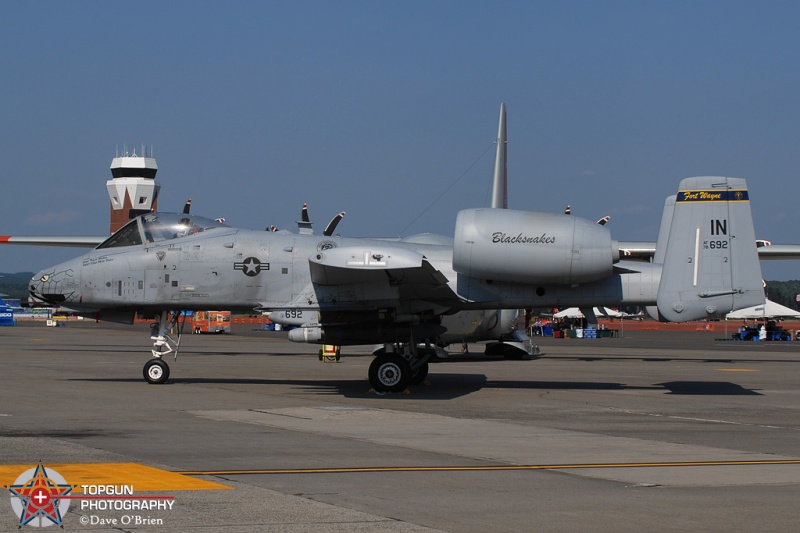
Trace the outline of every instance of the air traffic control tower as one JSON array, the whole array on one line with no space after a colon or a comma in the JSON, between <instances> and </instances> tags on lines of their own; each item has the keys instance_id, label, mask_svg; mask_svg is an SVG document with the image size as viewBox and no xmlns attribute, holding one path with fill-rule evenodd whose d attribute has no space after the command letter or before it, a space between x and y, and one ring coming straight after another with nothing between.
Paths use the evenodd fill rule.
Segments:
<instances>
[{"instance_id":1,"label":"air traffic control tower","mask_svg":"<svg viewBox=\"0 0 800 533\"><path fill-rule=\"evenodd\" d=\"M135 150L131 156L126 153L122 156L113 158L111 165L112 179L107 181L107 190L111 202L110 223L110 232L113 233L134 217L157 209L157 199L160 188L155 179L158 168L152 153L148 154L143 150L144 156L137 156Z\"/></svg>"}]
</instances>

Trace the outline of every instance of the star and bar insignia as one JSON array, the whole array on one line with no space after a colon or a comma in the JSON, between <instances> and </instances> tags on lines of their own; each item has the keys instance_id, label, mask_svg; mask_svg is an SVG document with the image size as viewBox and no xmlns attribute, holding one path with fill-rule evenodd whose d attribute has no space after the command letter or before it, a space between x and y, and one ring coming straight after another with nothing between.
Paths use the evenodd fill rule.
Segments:
<instances>
[{"instance_id":1,"label":"star and bar insignia","mask_svg":"<svg viewBox=\"0 0 800 533\"><path fill-rule=\"evenodd\" d=\"M256 276L262 271L269 270L269 263L262 263L257 257L248 257L243 261L234 263L234 269L243 271L244 274L250 277Z\"/></svg>"}]
</instances>

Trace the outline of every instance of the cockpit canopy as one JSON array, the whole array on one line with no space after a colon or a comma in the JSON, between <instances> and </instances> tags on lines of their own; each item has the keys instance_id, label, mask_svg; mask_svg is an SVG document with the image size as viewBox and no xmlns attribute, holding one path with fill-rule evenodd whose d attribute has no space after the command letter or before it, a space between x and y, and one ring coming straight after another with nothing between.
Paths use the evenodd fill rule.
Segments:
<instances>
[{"instance_id":1,"label":"cockpit canopy","mask_svg":"<svg viewBox=\"0 0 800 533\"><path fill-rule=\"evenodd\" d=\"M229 227L225 224L206 218L188 214L168 213L147 213L131 221L98 246L97 249L112 248L154 243L179 238L204 232L214 228Z\"/></svg>"}]
</instances>

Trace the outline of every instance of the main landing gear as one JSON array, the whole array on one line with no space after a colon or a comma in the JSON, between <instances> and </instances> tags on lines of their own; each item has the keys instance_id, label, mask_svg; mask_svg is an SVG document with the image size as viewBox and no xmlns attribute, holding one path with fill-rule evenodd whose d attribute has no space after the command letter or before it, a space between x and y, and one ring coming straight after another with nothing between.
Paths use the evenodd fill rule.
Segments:
<instances>
[{"instance_id":1,"label":"main landing gear","mask_svg":"<svg viewBox=\"0 0 800 533\"><path fill-rule=\"evenodd\" d=\"M170 330L174 331L180 316L179 312L162 311L158 317L158 322L151 327L151 339L155 342L151 351L153 356L143 367L143 377L149 384L162 384L168 380L170 373L170 367L162 357L174 352L174 358L177 358L184 322L180 324L176 340L170 336Z\"/></svg>"},{"instance_id":2,"label":"main landing gear","mask_svg":"<svg viewBox=\"0 0 800 533\"><path fill-rule=\"evenodd\" d=\"M421 351L414 342L398 344L386 344L383 349L379 351L370 366L368 375L371 386L377 392L402 392L410 385L416 385L421 383L426 379L429 369L429 360L436 354L430 345Z\"/></svg>"}]
</instances>

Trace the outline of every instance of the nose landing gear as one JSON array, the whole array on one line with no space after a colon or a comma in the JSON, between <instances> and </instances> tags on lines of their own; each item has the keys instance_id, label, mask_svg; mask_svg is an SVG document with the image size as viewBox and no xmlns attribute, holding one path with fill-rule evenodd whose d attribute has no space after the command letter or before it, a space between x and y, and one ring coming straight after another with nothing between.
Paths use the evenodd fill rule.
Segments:
<instances>
[{"instance_id":1,"label":"nose landing gear","mask_svg":"<svg viewBox=\"0 0 800 533\"><path fill-rule=\"evenodd\" d=\"M167 381L170 373L170 369L167 363L159 358L152 358L144 365L143 374L145 380L152 384L161 384Z\"/></svg>"},{"instance_id":2,"label":"nose landing gear","mask_svg":"<svg viewBox=\"0 0 800 533\"><path fill-rule=\"evenodd\" d=\"M173 352L175 360L177 358L184 322L181 322L178 332L176 340L171 337L169 332L177 325L180 316L180 312L161 311L158 318L158 323L154 324L151 329L151 338L154 342L151 352L153 356L144 366L143 371L143 376L146 381L151 384L162 384L166 382L170 374L170 369L168 364L162 357Z\"/></svg>"}]
</instances>

